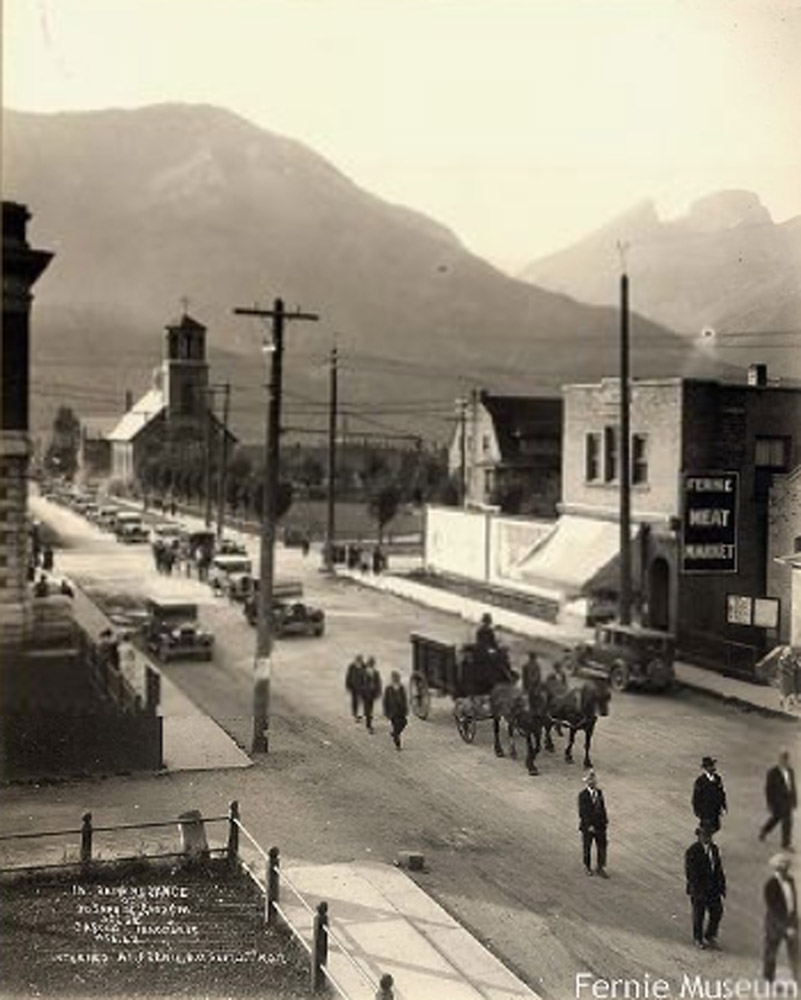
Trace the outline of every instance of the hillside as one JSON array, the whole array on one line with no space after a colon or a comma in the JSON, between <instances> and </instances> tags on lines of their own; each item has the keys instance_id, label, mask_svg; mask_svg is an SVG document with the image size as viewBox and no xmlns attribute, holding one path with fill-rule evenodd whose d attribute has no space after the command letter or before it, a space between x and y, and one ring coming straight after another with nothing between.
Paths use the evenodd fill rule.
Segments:
<instances>
[{"instance_id":1,"label":"hillside","mask_svg":"<svg viewBox=\"0 0 801 1000\"><path fill-rule=\"evenodd\" d=\"M161 352L161 331L188 297L192 314L208 325L211 349L221 361L213 376L250 386L250 403L235 397L234 419L258 435L262 365L258 325L232 316L233 306L269 302L275 296L321 314L319 324L295 324L287 335L288 392L322 402L328 390L324 360L336 331L343 358L343 399L409 406L417 399L448 401L470 384L523 392L556 392L565 381L602 377L616 370L617 311L588 306L509 278L467 251L450 231L417 213L385 202L361 190L329 163L299 143L265 131L224 110L207 106L161 105L141 109L38 115L6 111L4 119L4 197L26 202L32 209L31 240L57 254L36 290L34 365L39 419L64 394L82 413L116 410L126 388L142 390ZM715 365L666 329L635 316L633 323L633 372L641 376L716 371ZM415 417L389 419L442 438L449 427L421 410Z\"/></svg>"},{"instance_id":2,"label":"hillside","mask_svg":"<svg viewBox=\"0 0 801 1000\"><path fill-rule=\"evenodd\" d=\"M789 364L796 376L801 376L801 344L786 333L801 330L801 216L776 224L755 193L725 190L694 202L685 216L666 222L659 219L653 203L644 201L573 246L530 264L519 276L542 287L596 304L614 303L614 275L619 271L618 241L628 242L627 265L631 279L633 308L655 321L694 338L709 327L730 347L726 357L737 362L749 360L739 355L748 351L751 360L767 360L777 372ZM766 345L764 358L758 356L762 334ZM784 344L784 351L777 353L776 343Z\"/></svg>"}]
</instances>

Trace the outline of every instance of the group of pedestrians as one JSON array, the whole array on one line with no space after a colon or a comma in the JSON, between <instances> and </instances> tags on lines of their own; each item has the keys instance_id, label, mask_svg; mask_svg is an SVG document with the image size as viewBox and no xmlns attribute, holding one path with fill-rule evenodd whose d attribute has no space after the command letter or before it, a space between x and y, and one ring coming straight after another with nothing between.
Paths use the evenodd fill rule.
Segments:
<instances>
[{"instance_id":1,"label":"group of pedestrians","mask_svg":"<svg viewBox=\"0 0 801 1000\"><path fill-rule=\"evenodd\" d=\"M793 978L798 981L799 965L798 929L799 925L798 897L794 880L790 874L791 864L793 813L797 806L795 774L787 751L782 751L776 765L768 770L765 781L765 793L769 817L759 830L758 837L762 842L778 825L781 829L781 851L770 858L769 863L772 873L764 885L763 893L765 908L763 959L763 977L770 983L775 979L777 955L781 945L785 944ZM685 853L686 888L692 907L693 941L698 949L718 949L717 936L722 918L726 893L726 878L720 851L714 840L728 807L725 788L714 758L705 755L701 763L702 770L693 787L692 806L697 820L696 841Z\"/></svg>"},{"instance_id":2,"label":"group of pedestrians","mask_svg":"<svg viewBox=\"0 0 801 1000\"><path fill-rule=\"evenodd\" d=\"M408 697L399 672L391 671L390 683L384 690L374 657L370 656L366 658L361 654L356 654L346 670L345 687L350 696L351 713L356 723L361 723L363 715L368 734L374 734L374 705L383 696L382 703L383 713L390 723L392 740L397 750L401 750L401 735L408 724Z\"/></svg>"}]
</instances>

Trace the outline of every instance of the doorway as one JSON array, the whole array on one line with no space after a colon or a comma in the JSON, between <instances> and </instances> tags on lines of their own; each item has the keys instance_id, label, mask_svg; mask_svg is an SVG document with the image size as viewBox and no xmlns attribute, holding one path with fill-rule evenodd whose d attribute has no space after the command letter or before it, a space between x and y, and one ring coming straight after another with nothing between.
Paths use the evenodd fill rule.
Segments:
<instances>
[{"instance_id":1,"label":"doorway","mask_svg":"<svg viewBox=\"0 0 801 1000\"><path fill-rule=\"evenodd\" d=\"M652 628L670 631L670 567L665 557L657 557L651 563L649 569L649 584L648 588L649 600L649 623Z\"/></svg>"}]
</instances>

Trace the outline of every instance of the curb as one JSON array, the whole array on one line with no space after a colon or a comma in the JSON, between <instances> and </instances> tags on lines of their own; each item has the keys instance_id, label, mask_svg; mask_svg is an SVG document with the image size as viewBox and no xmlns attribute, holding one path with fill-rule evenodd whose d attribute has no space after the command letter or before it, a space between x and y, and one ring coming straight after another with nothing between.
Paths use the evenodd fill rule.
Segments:
<instances>
[{"instance_id":1,"label":"curb","mask_svg":"<svg viewBox=\"0 0 801 1000\"><path fill-rule=\"evenodd\" d=\"M756 713L766 717L777 718L791 724L798 724L801 720L801 716L794 716L779 708L773 708L756 704L736 695L729 694L701 685L692 681L678 680L679 686L702 694L721 702L738 708L746 712Z\"/></svg>"}]
</instances>

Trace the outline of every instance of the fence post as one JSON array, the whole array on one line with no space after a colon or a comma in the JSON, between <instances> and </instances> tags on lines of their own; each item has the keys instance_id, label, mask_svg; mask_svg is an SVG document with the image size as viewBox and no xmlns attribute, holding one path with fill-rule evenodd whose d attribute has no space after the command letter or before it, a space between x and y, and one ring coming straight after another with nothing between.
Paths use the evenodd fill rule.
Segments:
<instances>
[{"instance_id":1,"label":"fence post","mask_svg":"<svg viewBox=\"0 0 801 1000\"><path fill-rule=\"evenodd\" d=\"M314 919L311 961L311 986L314 993L321 991L325 984L324 968L327 962L328 950L328 902L322 901L318 904Z\"/></svg>"},{"instance_id":2,"label":"fence post","mask_svg":"<svg viewBox=\"0 0 801 1000\"><path fill-rule=\"evenodd\" d=\"M85 866L90 864L92 859L92 815L90 811L83 815L82 821L80 857L81 864Z\"/></svg>"},{"instance_id":3,"label":"fence post","mask_svg":"<svg viewBox=\"0 0 801 1000\"><path fill-rule=\"evenodd\" d=\"M267 877L266 914L266 922L268 926L274 926L277 921L277 904L279 900L280 884L280 856L278 847L270 847Z\"/></svg>"},{"instance_id":4,"label":"fence post","mask_svg":"<svg viewBox=\"0 0 801 1000\"><path fill-rule=\"evenodd\" d=\"M238 825L239 815L239 810L238 801L235 800L231 802L229 810L229 825L227 851L227 860L229 865L234 866L238 858L239 836L239 829Z\"/></svg>"}]
</instances>

